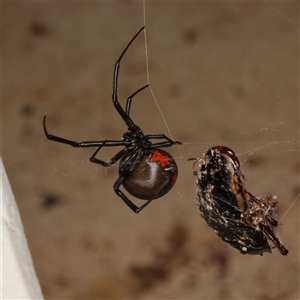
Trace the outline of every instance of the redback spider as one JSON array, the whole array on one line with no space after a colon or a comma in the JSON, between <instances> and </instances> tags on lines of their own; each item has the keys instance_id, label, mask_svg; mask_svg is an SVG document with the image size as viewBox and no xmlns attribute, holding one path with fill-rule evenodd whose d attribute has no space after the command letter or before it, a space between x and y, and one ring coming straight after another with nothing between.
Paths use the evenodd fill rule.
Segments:
<instances>
[{"instance_id":1,"label":"redback spider","mask_svg":"<svg viewBox=\"0 0 300 300\"><path fill-rule=\"evenodd\" d=\"M113 188L116 194L136 213L138 213L154 200L163 196L171 190L175 183L178 175L178 171L176 163L173 157L167 152L160 148L169 147L175 144L181 144L181 142L172 140L163 134L152 134L144 135L143 131L135 124L129 115L131 104L133 97L149 86L148 84L139 89L126 99L126 111L122 108L118 100L117 88L120 64L124 55L132 43L144 28L143 26L130 41L123 51L115 64L113 78L113 89L112 100L115 108L125 122L128 127L128 131L123 134L122 140L111 140L95 141L77 142L49 134L46 128L46 116L44 117L43 122L44 131L47 139L61 143L67 144L73 147L98 147L94 154L90 157L90 161L106 167L110 166L120 160L119 171L119 177L114 184ZM114 146L125 146L108 161L101 160L95 157L102 147L111 147ZM139 199L148 200L142 206L138 207L130 200L125 195L120 189L121 185L133 196ZM162 139L163 141L152 143L151 139L157 140Z\"/></svg>"}]
</instances>

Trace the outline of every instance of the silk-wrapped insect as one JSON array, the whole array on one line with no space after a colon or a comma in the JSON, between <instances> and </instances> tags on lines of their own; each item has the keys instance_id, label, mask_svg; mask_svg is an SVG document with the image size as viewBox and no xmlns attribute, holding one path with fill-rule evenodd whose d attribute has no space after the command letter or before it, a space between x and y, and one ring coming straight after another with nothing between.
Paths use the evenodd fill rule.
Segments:
<instances>
[{"instance_id":1,"label":"silk-wrapped insect","mask_svg":"<svg viewBox=\"0 0 300 300\"><path fill-rule=\"evenodd\" d=\"M210 148L201 158L189 160L196 160L194 164L197 190L197 197L201 214L207 223L221 239L244 254L258 254L262 255L265 252L271 252L273 248L277 248L282 255L287 255L288 251L280 240L274 233L272 227L279 226L275 213L278 203L275 195L257 197L245 189L245 176L241 173L239 160L232 150L224 146L217 146Z\"/></svg>"}]
</instances>

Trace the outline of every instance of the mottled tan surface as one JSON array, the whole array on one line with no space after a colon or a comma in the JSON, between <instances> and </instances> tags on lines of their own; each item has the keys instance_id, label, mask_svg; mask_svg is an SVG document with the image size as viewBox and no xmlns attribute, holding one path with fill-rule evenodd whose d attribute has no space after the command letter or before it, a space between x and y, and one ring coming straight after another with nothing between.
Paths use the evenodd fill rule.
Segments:
<instances>
[{"instance_id":1,"label":"mottled tan surface","mask_svg":"<svg viewBox=\"0 0 300 300\"><path fill-rule=\"evenodd\" d=\"M290 252L285 258L278 251L262 256L244 256L223 242L207 227L198 210L191 162L187 158L199 156L213 145L225 145L233 149L242 162L242 171L247 176L247 188L256 195L277 194L280 205L278 211L279 221L299 193L299 3L232 3L168 2L147 4L146 17L150 83L174 139L182 141L183 145L170 148L170 153L176 158L179 169L178 183L169 194L153 203L137 216L114 194L112 186L118 175L118 166L106 169L88 161L94 149L79 149L46 140L42 127L42 118L46 113L49 132L77 141L89 140L120 139L126 127L111 103L113 65L126 44L143 24L143 8L141 3L129 2L78 3L74 2L43 3L33 2L3 2L2 7L3 32L2 75L2 155L20 210L36 270L46 299L221 299L299 299L299 201L284 215L279 235ZM122 62L118 95L123 105L127 96L147 83L144 40L142 35L132 46ZM169 133L150 92L148 89L133 100L131 116L146 133ZM99 158L110 159L120 148L109 148L99 152Z\"/></svg>"}]
</instances>

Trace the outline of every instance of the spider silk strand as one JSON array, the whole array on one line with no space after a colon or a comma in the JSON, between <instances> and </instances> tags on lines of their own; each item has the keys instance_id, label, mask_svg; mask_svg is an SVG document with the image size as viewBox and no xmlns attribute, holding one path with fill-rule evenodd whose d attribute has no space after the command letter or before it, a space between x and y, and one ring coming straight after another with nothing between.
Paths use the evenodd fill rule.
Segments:
<instances>
[{"instance_id":1,"label":"spider silk strand","mask_svg":"<svg viewBox=\"0 0 300 300\"><path fill-rule=\"evenodd\" d=\"M148 54L147 37L146 17L146 2L147 1L143 0L143 19L145 28L144 31L144 37L145 51L146 65L147 81L149 85L149 89L157 107L165 125L170 136L172 140L174 140L173 136L168 125L161 109L159 105L156 97L153 91L150 83L149 66Z\"/></svg>"}]
</instances>

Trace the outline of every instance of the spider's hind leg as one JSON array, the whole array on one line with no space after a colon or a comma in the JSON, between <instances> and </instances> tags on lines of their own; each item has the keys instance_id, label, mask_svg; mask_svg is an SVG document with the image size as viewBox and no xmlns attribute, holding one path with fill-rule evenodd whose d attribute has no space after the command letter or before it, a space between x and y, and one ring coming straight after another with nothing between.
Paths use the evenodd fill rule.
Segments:
<instances>
[{"instance_id":1,"label":"spider's hind leg","mask_svg":"<svg viewBox=\"0 0 300 300\"><path fill-rule=\"evenodd\" d=\"M120 176L115 183L113 187L114 187L115 192L125 203L133 212L138 213L142 210L149 204L151 203L153 199L149 200L140 207L136 206L132 201L128 199L125 195L120 189L121 184L122 184L124 179L126 179L122 176Z\"/></svg>"}]
</instances>

